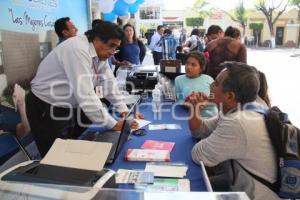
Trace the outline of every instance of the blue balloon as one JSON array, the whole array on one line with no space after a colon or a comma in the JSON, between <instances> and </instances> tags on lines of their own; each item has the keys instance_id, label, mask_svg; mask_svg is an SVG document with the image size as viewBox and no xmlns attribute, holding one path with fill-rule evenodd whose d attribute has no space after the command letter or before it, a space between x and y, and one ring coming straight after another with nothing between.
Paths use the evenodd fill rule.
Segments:
<instances>
[{"instance_id":1,"label":"blue balloon","mask_svg":"<svg viewBox=\"0 0 300 200\"><path fill-rule=\"evenodd\" d=\"M139 5L140 4L144 3L146 1L144 0L136 0L135 4Z\"/></svg>"},{"instance_id":2,"label":"blue balloon","mask_svg":"<svg viewBox=\"0 0 300 200\"><path fill-rule=\"evenodd\" d=\"M129 13L133 14L137 12L139 8L140 7L136 4L131 4L131 6L130 4L128 8L129 12Z\"/></svg>"},{"instance_id":3,"label":"blue balloon","mask_svg":"<svg viewBox=\"0 0 300 200\"><path fill-rule=\"evenodd\" d=\"M115 4L115 6L113 12L119 16L123 16L127 15L128 11L128 9L129 5L127 4L122 0L118 0Z\"/></svg>"},{"instance_id":4,"label":"blue balloon","mask_svg":"<svg viewBox=\"0 0 300 200\"><path fill-rule=\"evenodd\" d=\"M115 13L113 12L109 12L111 13L103 13L104 21L108 21L112 22L116 20L117 17Z\"/></svg>"}]
</instances>

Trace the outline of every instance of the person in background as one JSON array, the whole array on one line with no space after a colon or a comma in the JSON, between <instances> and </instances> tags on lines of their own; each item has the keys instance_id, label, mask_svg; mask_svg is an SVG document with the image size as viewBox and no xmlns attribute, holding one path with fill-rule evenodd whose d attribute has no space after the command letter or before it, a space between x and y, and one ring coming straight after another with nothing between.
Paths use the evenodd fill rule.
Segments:
<instances>
[{"instance_id":1,"label":"person in background","mask_svg":"<svg viewBox=\"0 0 300 200\"><path fill-rule=\"evenodd\" d=\"M189 47L189 52L194 51L203 51L203 45L200 38L200 30L196 28L192 30L191 35L186 41L184 45L183 46L185 47Z\"/></svg>"},{"instance_id":2,"label":"person in background","mask_svg":"<svg viewBox=\"0 0 300 200\"><path fill-rule=\"evenodd\" d=\"M123 29L123 20L119 17L117 17L117 24L119 28Z\"/></svg>"},{"instance_id":3,"label":"person in background","mask_svg":"<svg viewBox=\"0 0 300 200\"><path fill-rule=\"evenodd\" d=\"M206 73L207 74L211 76L215 79L218 74L222 71L223 68L219 65L222 63L226 61L235 61L240 62L247 63L247 51L245 45L235 38L230 37L232 36L226 35L222 38L222 34L218 34L220 38L217 38L208 43L206 47L205 52L208 52L209 56L209 61ZM240 36L240 34L235 34L236 38ZM231 31L226 30L227 33L231 33ZM232 30L232 27L227 28Z\"/></svg>"},{"instance_id":4,"label":"person in background","mask_svg":"<svg viewBox=\"0 0 300 200\"><path fill-rule=\"evenodd\" d=\"M186 53L184 51L182 46L177 46L176 49L176 59L181 60L182 65L185 65L186 61Z\"/></svg>"},{"instance_id":5,"label":"person in background","mask_svg":"<svg viewBox=\"0 0 300 200\"><path fill-rule=\"evenodd\" d=\"M199 93L200 92L208 96L210 95L210 86L214 80L209 76L202 73L205 69L206 65L206 59L202 52L194 51L189 53L186 57L186 61L185 68L186 74L175 77L175 88L177 100L179 103L189 107L189 96L191 96L195 93ZM212 104L201 110L201 116L208 118L217 115L217 109L215 105Z\"/></svg>"},{"instance_id":6,"label":"person in background","mask_svg":"<svg viewBox=\"0 0 300 200\"><path fill-rule=\"evenodd\" d=\"M102 22L93 29L87 31L84 35L76 36L71 39L66 41L59 45L45 57L39 66L36 74L34 78L31 82L31 90L26 97L26 112L33 136L42 157L47 153L56 138L75 138L72 134L74 126L73 109L81 108L87 117L94 123L112 130L120 131L124 122L122 118L117 121L113 118L103 106L94 89L96 85L101 84L107 91L102 95L113 104L123 118L129 110L124 102L124 98L120 93L117 86L116 80L108 65L107 59L114 54L124 36L123 31L115 24L108 22ZM132 126L136 126L135 122Z\"/></svg>"},{"instance_id":7,"label":"person in background","mask_svg":"<svg viewBox=\"0 0 300 200\"><path fill-rule=\"evenodd\" d=\"M241 33L239 29L231 26L229 26L225 31L224 36L226 37L230 37L235 39L239 41L241 41Z\"/></svg>"},{"instance_id":8,"label":"person in background","mask_svg":"<svg viewBox=\"0 0 300 200\"><path fill-rule=\"evenodd\" d=\"M54 25L55 31L59 39L59 40L57 45L69 38L72 37L76 36L78 30L74 24L72 22L69 17L64 17L55 21Z\"/></svg>"},{"instance_id":9,"label":"person in background","mask_svg":"<svg viewBox=\"0 0 300 200\"><path fill-rule=\"evenodd\" d=\"M92 27L93 29L100 24L104 22L102 19L94 19L92 22Z\"/></svg>"},{"instance_id":10,"label":"person in background","mask_svg":"<svg viewBox=\"0 0 300 200\"><path fill-rule=\"evenodd\" d=\"M19 139L21 138L30 132L30 127L27 116L26 116L25 97L25 91L20 85L16 84L14 86L13 99L15 106L19 112L20 114L21 121L16 127L16 135Z\"/></svg>"},{"instance_id":11,"label":"person in background","mask_svg":"<svg viewBox=\"0 0 300 200\"><path fill-rule=\"evenodd\" d=\"M170 59L176 59L176 40L172 34L172 31L170 29L166 29L165 28L164 35L161 39L159 43L162 47L162 53L163 57L162 58L167 60Z\"/></svg>"},{"instance_id":12,"label":"person in background","mask_svg":"<svg viewBox=\"0 0 300 200\"><path fill-rule=\"evenodd\" d=\"M179 46L181 46L185 44L187 38L186 29L182 28L179 38Z\"/></svg>"},{"instance_id":13,"label":"person in background","mask_svg":"<svg viewBox=\"0 0 300 200\"><path fill-rule=\"evenodd\" d=\"M270 139L267 130L263 115L253 111L240 109L248 105L254 103L257 97L260 85L258 74L255 68L244 63L236 62L226 62L222 64L224 69L217 76L212 86L212 91L215 97L212 101L218 105L220 111L218 116L208 119L204 119L198 111L204 108L210 101L207 95L198 93L189 99L196 114L189 119L189 126L192 136L200 140L193 148L191 153L193 161L198 164L202 161L206 167L211 167L216 166L222 163L230 163L224 170L223 176L211 174L210 179L214 191L241 191L246 192L250 199L259 200L272 199L279 199L274 192L251 176L244 168L253 174L261 177L271 183L275 182L277 176L276 161L275 153Z\"/></svg>"},{"instance_id":14,"label":"person in background","mask_svg":"<svg viewBox=\"0 0 300 200\"><path fill-rule=\"evenodd\" d=\"M164 26L160 25L157 28L157 30L151 38L151 42L150 43L149 48L152 52L153 55L154 65L159 65L160 61L162 58L162 46L159 45L162 35L163 37L164 30Z\"/></svg>"},{"instance_id":15,"label":"person in background","mask_svg":"<svg viewBox=\"0 0 300 200\"><path fill-rule=\"evenodd\" d=\"M260 86L258 94L256 101L259 104L265 109L269 109L271 107L271 103L270 98L268 94L268 85L266 77L264 73L260 71L258 71L259 78L260 82Z\"/></svg>"},{"instance_id":16,"label":"person in background","mask_svg":"<svg viewBox=\"0 0 300 200\"><path fill-rule=\"evenodd\" d=\"M142 63L146 53L146 48L142 41L139 40L136 36L136 34L134 26L130 24L126 24L123 28L124 34L125 32L125 36L123 39L119 48L120 51L115 55L116 58L121 61L127 61L131 63L131 64L138 65Z\"/></svg>"},{"instance_id":17,"label":"person in background","mask_svg":"<svg viewBox=\"0 0 300 200\"><path fill-rule=\"evenodd\" d=\"M222 38L224 35L223 29L220 26L216 25L211 25L208 29L206 35L206 46L210 41L220 38Z\"/></svg>"}]
</instances>

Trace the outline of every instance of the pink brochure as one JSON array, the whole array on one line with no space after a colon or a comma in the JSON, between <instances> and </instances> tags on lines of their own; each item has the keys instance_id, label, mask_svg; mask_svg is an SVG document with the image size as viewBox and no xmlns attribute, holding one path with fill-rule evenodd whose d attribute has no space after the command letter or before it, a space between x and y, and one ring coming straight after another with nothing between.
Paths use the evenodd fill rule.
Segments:
<instances>
[{"instance_id":1,"label":"pink brochure","mask_svg":"<svg viewBox=\"0 0 300 200\"><path fill-rule=\"evenodd\" d=\"M160 141L150 140L146 140L141 147L143 149L147 149L164 150L169 150L171 152L175 144L174 142L168 142Z\"/></svg>"}]
</instances>

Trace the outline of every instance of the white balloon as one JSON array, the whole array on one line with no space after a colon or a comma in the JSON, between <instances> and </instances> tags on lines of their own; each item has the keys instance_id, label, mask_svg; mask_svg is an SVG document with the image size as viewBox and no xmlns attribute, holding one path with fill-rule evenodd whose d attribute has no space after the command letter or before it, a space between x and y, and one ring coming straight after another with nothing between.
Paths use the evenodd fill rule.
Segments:
<instances>
[{"instance_id":1,"label":"white balloon","mask_svg":"<svg viewBox=\"0 0 300 200\"><path fill-rule=\"evenodd\" d=\"M132 4L136 2L136 0L123 0L124 2L128 4Z\"/></svg>"},{"instance_id":2,"label":"white balloon","mask_svg":"<svg viewBox=\"0 0 300 200\"><path fill-rule=\"evenodd\" d=\"M99 8L102 13L109 13L113 11L114 7L115 4L117 0L99 0Z\"/></svg>"}]
</instances>

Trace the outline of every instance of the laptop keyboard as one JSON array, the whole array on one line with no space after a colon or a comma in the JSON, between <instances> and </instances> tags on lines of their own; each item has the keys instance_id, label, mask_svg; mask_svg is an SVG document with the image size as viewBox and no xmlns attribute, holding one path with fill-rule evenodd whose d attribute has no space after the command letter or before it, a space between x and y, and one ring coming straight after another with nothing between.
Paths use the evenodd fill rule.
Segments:
<instances>
[{"instance_id":1,"label":"laptop keyboard","mask_svg":"<svg viewBox=\"0 0 300 200\"><path fill-rule=\"evenodd\" d=\"M114 132L108 132L106 133L100 134L95 137L95 141L110 142L114 144L116 144L118 142L120 135L120 133Z\"/></svg>"},{"instance_id":2,"label":"laptop keyboard","mask_svg":"<svg viewBox=\"0 0 300 200\"><path fill-rule=\"evenodd\" d=\"M99 141L104 142L117 143L120 136L120 132L112 131L109 132L101 133L94 132L90 133L89 132L86 138L85 139L92 141Z\"/></svg>"}]
</instances>

